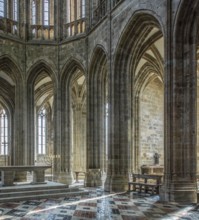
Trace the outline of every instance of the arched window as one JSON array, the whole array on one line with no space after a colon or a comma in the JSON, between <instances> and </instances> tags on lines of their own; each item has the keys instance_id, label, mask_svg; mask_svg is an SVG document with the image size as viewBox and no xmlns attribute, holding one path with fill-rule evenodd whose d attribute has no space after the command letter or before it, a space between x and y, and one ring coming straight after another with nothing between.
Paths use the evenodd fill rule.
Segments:
<instances>
[{"instance_id":1,"label":"arched window","mask_svg":"<svg viewBox=\"0 0 199 220\"><path fill-rule=\"evenodd\" d=\"M7 155L8 153L8 120L7 115L4 109L1 109L0 112L0 139L1 146L0 153L2 155Z\"/></svg>"},{"instance_id":2,"label":"arched window","mask_svg":"<svg viewBox=\"0 0 199 220\"><path fill-rule=\"evenodd\" d=\"M46 110L47 109L43 108L39 111L38 116L38 147L37 151L38 149L38 154L46 154L46 129L47 131L46 124Z\"/></svg>"}]
</instances>

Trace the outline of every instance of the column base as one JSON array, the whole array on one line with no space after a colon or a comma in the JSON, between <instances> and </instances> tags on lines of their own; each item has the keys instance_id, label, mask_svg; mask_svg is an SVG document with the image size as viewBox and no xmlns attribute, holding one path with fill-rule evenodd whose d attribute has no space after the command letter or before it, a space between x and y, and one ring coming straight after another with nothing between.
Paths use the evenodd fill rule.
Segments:
<instances>
[{"instance_id":1,"label":"column base","mask_svg":"<svg viewBox=\"0 0 199 220\"><path fill-rule=\"evenodd\" d=\"M85 187L95 187L102 186L101 172L100 169L91 169L87 170L85 177L85 184L84 182Z\"/></svg>"},{"instance_id":2,"label":"column base","mask_svg":"<svg viewBox=\"0 0 199 220\"><path fill-rule=\"evenodd\" d=\"M128 190L128 185L129 179L128 175L107 175L105 182L104 189L105 191L110 192L123 192Z\"/></svg>"},{"instance_id":3,"label":"column base","mask_svg":"<svg viewBox=\"0 0 199 220\"><path fill-rule=\"evenodd\" d=\"M67 172L69 173L64 172L60 172L59 176L58 177L58 182L68 185L72 184L73 183L73 179L72 172Z\"/></svg>"},{"instance_id":4,"label":"column base","mask_svg":"<svg viewBox=\"0 0 199 220\"><path fill-rule=\"evenodd\" d=\"M177 183L179 184L172 184L168 187L165 185L163 185L160 191L160 201L165 202L174 202L186 204L195 203L197 203L197 190L196 185L190 184L181 184Z\"/></svg>"}]
</instances>

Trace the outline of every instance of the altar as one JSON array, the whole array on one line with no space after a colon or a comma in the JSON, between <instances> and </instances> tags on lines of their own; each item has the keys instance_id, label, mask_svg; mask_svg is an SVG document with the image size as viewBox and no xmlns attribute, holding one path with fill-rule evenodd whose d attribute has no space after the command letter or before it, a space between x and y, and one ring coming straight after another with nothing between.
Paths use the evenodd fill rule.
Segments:
<instances>
[{"instance_id":1,"label":"altar","mask_svg":"<svg viewBox=\"0 0 199 220\"><path fill-rule=\"evenodd\" d=\"M154 174L163 175L164 171L164 166L162 165L142 165L141 168L141 173L144 174Z\"/></svg>"}]
</instances>

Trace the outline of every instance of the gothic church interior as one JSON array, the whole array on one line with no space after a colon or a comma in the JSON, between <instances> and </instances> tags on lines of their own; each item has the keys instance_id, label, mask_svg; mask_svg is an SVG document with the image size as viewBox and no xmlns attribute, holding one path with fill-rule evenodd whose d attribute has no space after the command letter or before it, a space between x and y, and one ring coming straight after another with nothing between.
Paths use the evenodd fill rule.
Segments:
<instances>
[{"instance_id":1,"label":"gothic church interior","mask_svg":"<svg viewBox=\"0 0 199 220\"><path fill-rule=\"evenodd\" d=\"M162 202L197 203L197 178L199 174L199 61L198 43L199 23L199 0L173 0L31 0L0 0L0 147L0 167L9 166L37 166L52 165L52 169L46 170L46 178L59 183L70 185L75 182L75 173L83 176L85 187L101 187L106 192L123 192L128 190L128 184L132 173L152 175L162 175L162 184L159 195Z\"/></svg>"}]
</instances>

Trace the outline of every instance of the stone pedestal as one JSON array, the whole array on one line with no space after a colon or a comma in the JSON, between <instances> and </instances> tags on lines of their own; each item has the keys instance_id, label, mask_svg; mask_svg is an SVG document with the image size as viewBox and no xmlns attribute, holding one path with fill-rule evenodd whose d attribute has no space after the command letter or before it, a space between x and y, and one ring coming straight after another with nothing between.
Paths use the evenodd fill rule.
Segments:
<instances>
[{"instance_id":1,"label":"stone pedestal","mask_svg":"<svg viewBox=\"0 0 199 220\"><path fill-rule=\"evenodd\" d=\"M13 186L13 180L14 178L13 171L1 171L2 173L1 178L2 178L1 182L2 180L2 186Z\"/></svg>"},{"instance_id":2,"label":"stone pedestal","mask_svg":"<svg viewBox=\"0 0 199 220\"><path fill-rule=\"evenodd\" d=\"M197 190L196 183L189 183L184 181L184 182L173 183L167 184L165 182L161 189L160 194L160 200L164 202L175 202L187 204L193 203L197 203Z\"/></svg>"},{"instance_id":3,"label":"stone pedestal","mask_svg":"<svg viewBox=\"0 0 199 220\"><path fill-rule=\"evenodd\" d=\"M95 187L102 186L101 172L100 169L88 169L86 174L85 177L85 186L88 187Z\"/></svg>"},{"instance_id":4,"label":"stone pedestal","mask_svg":"<svg viewBox=\"0 0 199 220\"><path fill-rule=\"evenodd\" d=\"M60 172L59 176L58 177L58 182L69 185L73 183L73 179L72 172L67 172L69 173L65 172Z\"/></svg>"},{"instance_id":5,"label":"stone pedestal","mask_svg":"<svg viewBox=\"0 0 199 220\"><path fill-rule=\"evenodd\" d=\"M33 179L32 184L38 184L46 182L45 181L45 171L43 170L35 170L33 173Z\"/></svg>"},{"instance_id":6,"label":"stone pedestal","mask_svg":"<svg viewBox=\"0 0 199 220\"><path fill-rule=\"evenodd\" d=\"M107 175L106 182L105 180L104 190L108 192L123 192L128 190L128 184L129 178L127 174L127 176L123 175Z\"/></svg>"}]
</instances>

